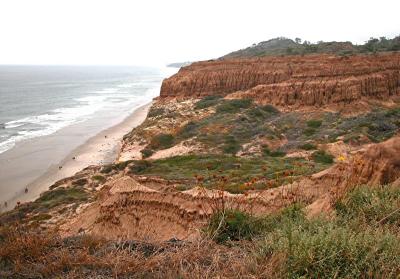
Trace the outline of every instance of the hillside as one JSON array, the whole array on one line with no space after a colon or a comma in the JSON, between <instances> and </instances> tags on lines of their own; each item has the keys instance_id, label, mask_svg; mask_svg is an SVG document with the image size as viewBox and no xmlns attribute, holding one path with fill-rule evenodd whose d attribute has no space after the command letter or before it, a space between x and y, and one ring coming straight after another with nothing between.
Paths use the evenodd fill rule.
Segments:
<instances>
[{"instance_id":1,"label":"hillside","mask_svg":"<svg viewBox=\"0 0 400 279\"><path fill-rule=\"evenodd\" d=\"M368 53L388 51L400 51L400 37L396 37L392 39L386 39L384 36L378 39L372 38L362 45L355 45L350 42L325 42L321 41L316 43L312 43L305 41L302 43L300 39L293 40L288 38L280 37L281 38L270 39L240 50L232 52L220 58L223 59L244 58L280 55L294 55L317 54L328 54L347 55L364 53Z\"/></svg>"},{"instance_id":2,"label":"hillside","mask_svg":"<svg viewBox=\"0 0 400 279\"><path fill-rule=\"evenodd\" d=\"M89 167L68 178L58 181L36 201L19 205L14 210L0 215L0 278L38 278L42 277L87 278L361 278L373 277L397 278L400 273L400 189L400 53L394 52L345 56L318 54L299 56L243 58L254 54L247 52L239 58L194 63L180 69L178 73L163 82L159 98L154 100L145 121L124 137L118 159L113 164ZM278 53L286 45L298 46L292 40L281 39L263 43L260 51L267 46Z\"/></svg>"}]
</instances>

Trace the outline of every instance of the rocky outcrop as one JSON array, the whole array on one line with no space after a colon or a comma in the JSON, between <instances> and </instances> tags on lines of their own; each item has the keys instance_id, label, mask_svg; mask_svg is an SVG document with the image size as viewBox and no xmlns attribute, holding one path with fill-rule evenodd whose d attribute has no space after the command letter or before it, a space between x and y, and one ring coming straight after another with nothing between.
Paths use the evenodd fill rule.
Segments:
<instances>
[{"instance_id":1,"label":"rocky outcrop","mask_svg":"<svg viewBox=\"0 0 400 279\"><path fill-rule=\"evenodd\" d=\"M328 169L290 184L279 187L261 191L251 191L245 194L231 194L227 192L218 190L209 190L197 187L187 191L179 192L161 187L152 187L150 182L139 177L135 178L127 176L118 177L107 183L99 193L97 201L80 210L76 216L60 227L63 235L74 235L81 232L92 234L110 239L130 239L167 240L172 238L185 239L192 239L197 237L209 218L214 212L228 208L241 210L257 215L262 215L274 212L295 202L302 202L309 205L307 209L309 217L316 216L323 211L332 214L334 201L351 188L365 183L372 186L396 182L400 177L400 135L385 142L372 145L346 161L335 165Z\"/></svg>"},{"instance_id":2,"label":"rocky outcrop","mask_svg":"<svg viewBox=\"0 0 400 279\"><path fill-rule=\"evenodd\" d=\"M60 227L63 235L74 235L80 232L88 233L110 239L136 239L167 240L171 238L186 239L191 239L199 235L199 229L205 225L208 219L215 211L225 208L232 208L246 211L269 212L276 208L254 198L243 195L234 195L226 192L201 188L196 188L182 192L176 192L155 190L144 186L136 180L128 176L124 176L109 183L100 191L98 200L86 208L75 218Z\"/></svg>"},{"instance_id":3,"label":"rocky outcrop","mask_svg":"<svg viewBox=\"0 0 400 279\"><path fill-rule=\"evenodd\" d=\"M361 99L368 99L387 100L400 95L400 53L386 53L377 55L357 55L346 57L323 55L272 57L252 59L220 60L216 61L198 62L183 68L176 74L163 82L160 94L162 98L198 98L203 96L220 94L225 96L229 94L233 98L242 98L247 97L252 98L261 103L267 103L279 106L322 106L332 104L343 104L355 102Z\"/></svg>"}]
</instances>

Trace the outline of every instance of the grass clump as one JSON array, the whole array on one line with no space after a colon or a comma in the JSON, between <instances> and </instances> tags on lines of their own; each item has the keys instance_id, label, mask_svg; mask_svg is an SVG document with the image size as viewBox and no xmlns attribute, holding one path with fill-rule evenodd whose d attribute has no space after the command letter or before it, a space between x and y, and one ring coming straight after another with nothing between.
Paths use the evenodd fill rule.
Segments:
<instances>
[{"instance_id":1,"label":"grass clump","mask_svg":"<svg viewBox=\"0 0 400 279\"><path fill-rule=\"evenodd\" d=\"M223 152L226 154L230 154L235 155L240 149L240 145L237 140L236 140L234 136L230 135L226 136L224 145L223 146Z\"/></svg>"},{"instance_id":2,"label":"grass clump","mask_svg":"<svg viewBox=\"0 0 400 279\"><path fill-rule=\"evenodd\" d=\"M192 121L190 121L181 128L178 134L179 137L185 139L190 138L196 135L197 133L198 124Z\"/></svg>"},{"instance_id":3,"label":"grass clump","mask_svg":"<svg viewBox=\"0 0 400 279\"><path fill-rule=\"evenodd\" d=\"M305 136L309 137L315 134L316 130L313 128L306 128L303 133L304 133Z\"/></svg>"},{"instance_id":4,"label":"grass clump","mask_svg":"<svg viewBox=\"0 0 400 279\"><path fill-rule=\"evenodd\" d=\"M141 174L145 172L146 170L152 166L151 162L150 162L147 160L140 160L136 161L129 167L131 172L134 174Z\"/></svg>"},{"instance_id":5,"label":"grass clump","mask_svg":"<svg viewBox=\"0 0 400 279\"><path fill-rule=\"evenodd\" d=\"M310 143L306 143L300 146L300 148L304 150L314 150L318 148L314 145Z\"/></svg>"},{"instance_id":6,"label":"grass clump","mask_svg":"<svg viewBox=\"0 0 400 279\"><path fill-rule=\"evenodd\" d=\"M267 105L262 106L261 109L266 112L273 114L278 114L280 111L275 107L271 105L267 104Z\"/></svg>"},{"instance_id":7,"label":"grass clump","mask_svg":"<svg viewBox=\"0 0 400 279\"><path fill-rule=\"evenodd\" d=\"M307 126L311 128L318 128L322 125L322 121L320 120L311 120L307 121Z\"/></svg>"},{"instance_id":8,"label":"grass clump","mask_svg":"<svg viewBox=\"0 0 400 279\"><path fill-rule=\"evenodd\" d=\"M333 159L334 157L330 154L323 150L317 150L319 151L315 151L312 155L313 160L316 162L326 164L331 164L333 163Z\"/></svg>"},{"instance_id":9,"label":"grass clump","mask_svg":"<svg viewBox=\"0 0 400 279\"><path fill-rule=\"evenodd\" d=\"M83 178L75 180L72 182L72 185L77 186L83 186L87 184L88 183L87 179Z\"/></svg>"},{"instance_id":10,"label":"grass clump","mask_svg":"<svg viewBox=\"0 0 400 279\"><path fill-rule=\"evenodd\" d=\"M260 231L262 226L258 219L244 212L236 210L223 210L215 213L211 218L208 225L205 230L206 234L218 243L224 243L228 241L250 240L253 236L257 235Z\"/></svg>"},{"instance_id":11,"label":"grass clump","mask_svg":"<svg viewBox=\"0 0 400 279\"><path fill-rule=\"evenodd\" d=\"M107 180L106 179L104 176L100 175L94 175L92 178L92 179L101 183L103 183Z\"/></svg>"},{"instance_id":12,"label":"grass clump","mask_svg":"<svg viewBox=\"0 0 400 279\"><path fill-rule=\"evenodd\" d=\"M149 157L154 154L154 151L152 149L146 148L140 151L142 155L142 156L144 159Z\"/></svg>"},{"instance_id":13,"label":"grass clump","mask_svg":"<svg viewBox=\"0 0 400 279\"><path fill-rule=\"evenodd\" d=\"M217 95L213 95L211 96L207 96L202 99L195 104L195 109L203 109L212 106L216 105L222 97L223 96Z\"/></svg>"},{"instance_id":14,"label":"grass clump","mask_svg":"<svg viewBox=\"0 0 400 279\"><path fill-rule=\"evenodd\" d=\"M365 187L358 187L349 194L337 202L335 206L338 213L343 219L348 221L356 219L364 223L374 226L387 225L389 226L400 227L400 189L398 188L387 186L383 186L372 188L363 186Z\"/></svg>"},{"instance_id":15,"label":"grass clump","mask_svg":"<svg viewBox=\"0 0 400 279\"><path fill-rule=\"evenodd\" d=\"M151 139L151 140L149 147L154 150L166 149L173 146L174 140L174 136L171 134L159 134L155 136Z\"/></svg>"},{"instance_id":16,"label":"grass clump","mask_svg":"<svg viewBox=\"0 0 400 279\"><path fill-rule=\"evenodd\" d=\"M55 207L59 205L85 201L88 199L88 195L83 189L79 188L58 188L53 190L45 192L34 202L35 207L41 208L45 208L49 209Z\"/></svg>"},{"instance_id":17,"label":"grass clump","mask_svg":"<svg viewBox=\"0 0 400 279\"><path fill-rule=\"evenodd\" d=\"M259 242L258 259L279 255L285 259L280 263L286 278L397 278L400 271L400 258L396 255L400 254L400 237L398 228L400 216L396 215L400 199L400 190L386 187L372 188L360 187L349 193L336 204L337 218L328 220L324 219L306 219L300 204L291 206L279 213L266 217L263 222L264 238ZM388 225L377 221L385 218L393 230L388 229Z\"/></svg>"},{"instance_id":18,"label":"grass clump","mask_svg":"<svg viewBox=\"0 0 400 279\"><path fill-rule=\"evenodd\" d=\"M148 117L156 117L164 114L165 113L165 109L163 108L151 108L148 114Z\"/></svg>"},{"instance_id":19,"label":"grass clump","mask_svg":"<svg viewBox=\"0 0 400 279\"><path fill-rule=\"evenodd\" d=\"M262 146L262 153L264 156L279 157L283 157L287 154L284 151L278 150L271 151L267 145L263 145L265 146Z\"/></svg>"},{"instance_id":20,"label":"grass clump","mask_svg":"<svg viewBox=\"0 0 400 279\"><path fill-rule=\"evenodd\" d=\"M219 113L234 113L238 112L242 109L248 108L251 106L252 102L252 100L250 99L235 99L231 100L228 100L223 103L217 107L216 112Z\"/></svg>"}]
</instances>

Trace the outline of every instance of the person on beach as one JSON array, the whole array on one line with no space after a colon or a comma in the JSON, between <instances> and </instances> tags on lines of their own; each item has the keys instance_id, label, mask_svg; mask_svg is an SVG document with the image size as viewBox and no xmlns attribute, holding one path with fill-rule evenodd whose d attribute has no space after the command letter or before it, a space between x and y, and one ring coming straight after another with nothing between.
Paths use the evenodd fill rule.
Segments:
<instances>
[{"instance_id":1,"label":"person on beach","mask_svg":"<svg viewBox=\"0 0 400 279\"><path fill-rule=\"evenodd\" d=\"M25 188L25 193L28 193L28 188Z\"/></svg>"},{"instance_id":2,"label":"person on beach","mask_svg":"<svg viewBox=\"0 0 400 279\"><path fill-rule=\"evenodd\" d=\"M7 200L6 202L5 200L4 205L7 209L8 205Z\"/></svg>"}]
</instances>

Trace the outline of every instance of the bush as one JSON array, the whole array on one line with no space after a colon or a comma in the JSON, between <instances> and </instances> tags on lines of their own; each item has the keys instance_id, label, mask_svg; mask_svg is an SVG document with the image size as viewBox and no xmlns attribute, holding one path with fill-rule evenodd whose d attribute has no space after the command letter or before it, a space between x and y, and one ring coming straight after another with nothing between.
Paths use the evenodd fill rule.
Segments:
<instances>
[{"instance_id":1,"label":"bush","mask_svg":"<svg viewBox=\"0 0 400 279\"><path fill-rule=\"evenodd\" d=\"M280 150L277 150L271 151L267 145L263 146L262 147L262 152L264 156L278 157L282 157L286 155L286 153Z\"/></svg>"},{"instance_id":2,"label":"bush","mask_svg":"<svg viewBox=\"0 0 400 279\"><path fill-rule=\"evenodd\" d=\"M155 150L162 149L166 149L172 146L173 146L174 140L174 136L171 134L158 134L152 138L150 144L150 148Z\"/></svg>"},{"instance_id":3,"label":"bush","mask_svg":"<svg viewBox=\"0 0 400 279\"><path fill-rule=\"evenodd\" d=\"M400 201L400 189L395 187L385 186L376 187L372 188L364 186L362 187L358 187L336 203L335 207L340 217L346 220L353 220L357 218L359 220L373 226L382 225L400 226L400 213L399 209Z\"/></svg>"},{"instance_id":4,"label":"bush","mask_svg":"<svg viewBox=\"0 0 400 279\"><path fill-rule=\"evenodd\" d=\"M55 207L62 204L66 204L75 203L81 201L86 201L89 195L81 188L56 188L58 189L51 190L43 193L33 204L36 208L47 208L47 209Z\"/></svg>"},{"instance_id":5,"label":"bush","mask_svg":"<svg viewBox=\"0 0 400 279\"><path fill-rule=\"evenodd\" d=\"M283 157L287 154L283 151L280 150L276 150L269 153L271 154L268 154L272 157Z\"/></svg>"},{"instance_id":6,"label":"bush","mask_svg":"<svg viewBox=\"0 0 400 279\"><path fill-rule=\"evenodd\" d=\"M107 180L106 179L104 176L100 175L94 175L92 178L92 179L97 181L101 183L103 183Z\"/></svg>"},{"instance_id":7,"label":"bush","mask_svg":"<svg viewBox=\"0 0 400 279\"><path fill-rule=\"evenodd\" d=\"M112 165L105 165L107 166L103 166L100 171L101 173L106 174L107 174L113 171L113 169Z\"/></svg>"},{"instance_id":8,"label":"bush","mask_svg":"<svg viewBox=\"0 0 400 279\"><path fill-rule=\"evenodd\" d=\"M231 154L235 155L240 149L240 145L237 140L236 140L234 136L233 136L230 135L225 138L225 142L223 146L223 149L224 153Z\"/></svg>"},{"instance_id":9,"label":"bush","mask_svg":"<svg viewBox=\"0 0 400 279\"><path fill-rule=\"evenodd\" d=\"M83 179L78 179L73 181L72 184L72 185L77 186L83 186L88 183L87 179L81 178Z\"/></svg>"},{"instance_id":10,"label":"bush","mask_svg":"<svg viewBox=\"0 0 400 279\"><path fill-rule=\"evenodd\" d=\"M147 158L151 156L153 153L154 155L154 151L150 149L146 148L142 150L141 149L141 153L143 158Z\"/></svg>"},{"instance_id":11,"label":"bush","mask_svg":"<svg viewBox=\"0 0 400 279\"><path fill-rule=\"evenodd\" d=\"M314 150L318 148L314 145L310 143L307 143L299 147L302 149L305 150Z\"/></svg>"},{"instance_id":12,"label":"bush","mask_svg":"<svg viewBox=\"0 0 400 279\"><path fill-rule=\"evenodd\" d=\"M153 109L154 108L150 109L149 114L148 112L148 117L156 117L161 115L164 114L165 110L162 108L157 108Z\"/></svg>"},{"instance_id":13,"label":"bush","mask_svg":"<svg viewBox=\"0 0 400 279\"><path fill-rule=\"evenodd\" d=\"M135 161L133 165L130 166L130 169L132 173L136 174L140 174L142 173L150 167L153 165L148 161L146 160L137 160L139 161Z\"/></svg>"},{"instance_id":14,"label":"bush","mask_svg":"<svg viewBox=\"0 0 400 279\"><path fill-rule=\"evenodd\" d=\"M313 160L318 163L331 164L333 163L333 156L330 154L329 154L322 150L317 150L319 151L315 151L312 155Z\"/></svg>"},{"instance_id":15,"label":"bush","mask_svg":"<svg viewBox=\"0 0 400 279\"><path fill-rule=\"evenodd\" d=\"M190 121L180 129L179 134L180 137L185 138L185 139L190 138L196 135L196 131L198 126L195 122L191 121Z\"/></svg>"},{"instance_id":16,"label":"bush","mask_svg":"<svg viewBox=\"0 0 400 279\"><path fill-rule=\"evenodd\" d=\"M248 108L251 106L252 102L252 100L250 99L232 99L234 100L230 100L226 101L222 104L217 107L217 113L235 113L239 111L244 108Z\"/></svg>"},{"instance_id":17,"label":"bush","mask_svg":"<svg viewBox=\"0 0 400 279\"><path fill-rule=\"evenodd\" d=\"M262 225L259 220L252 216L246 213L240 211L234 210L226 210L224 211L220 211L216 213L212 216L206 229L205 230L206 234L218 243L223 243L227 241L249 240L254 236L260 233Z\"/></svg>"},{"instance_id":18,"label":"bush","mask_svg":"<svg viewBox=\"0 0 400 279\"><path fill-rule=\"evenodd\" d=\"M262 147L262 151L263 155L268 156L270 155L271 151L267 145L263 145Z\"/></svg>"},{"instance_id":19,"label":"bush","mask_svg":"<svg viewBox=\"0 0 400 279\"><path fill-rule=\"evenodd\" d=\"M280 111L278 109L271 105L266 105L261 107L262 110L272 114L278 114Z\"/></svg>"},{"instance_id":20,"label":"bush","mask_svg":"<svg viewBox=\"0 0 400 279\"><path fill-rule=\"evenodd\" d=\"M304 135L308 136L308 137L313 135L314 133L315 135L316 130L313 128L306 128L304 131Z\"/></svg>"},{"instance_id":21,"label":"bush","mask_svg":"<svg viewBox=\"0 0 400 279\"><path fill-rule=\"evenodd\" d=\"M213 95L211 96L207 96L202 99L203 100L198 101L195 105L195 109L203 109L208 107L213 106L217 104L220 98L221 100L222 96L217 95Z\"/></svg>"},{"instance_id":22,"label":"bush","mask_svg":"<svg viewBox=\"0 0 400 279\"><path fill-rule=\"evenodd\" d=\"M322 122L321 120L311 120L307 121L307 126L311 128L319 128L321 126Z\"/></svg>"},{"instance_id":23,"label":"bush","mask_svg":"<svg viewBox=\"0 0 400 279\"><path fill-rule=\"evenodd\" d=\"M259 257L267 257L273 255L279 255L285 259L281 264L285 267L286 278L396 278L400 271L400 259L397 255L400 251L400 245L399 238L394 234L386 231L378 230L365 224L359 225L360 221L364 219L363 211L371 206L370 199L364 196L376 195L372 199L378 204L382 205L390 200L389 204L394 205L398 199L399 190L392 190L390 194L384 194L388 189L371 189L363 188L347 195L337 208L339 215L335 220L318 219L308 220L304 215L299 205L291 206L276 214L266 217L263 222L264 238L260 243ZM383 215L372 217L377 220L387 212L377 209ZM355 218L359 222L355 225L351 224Z\"/></svg>"}]
</instances>

